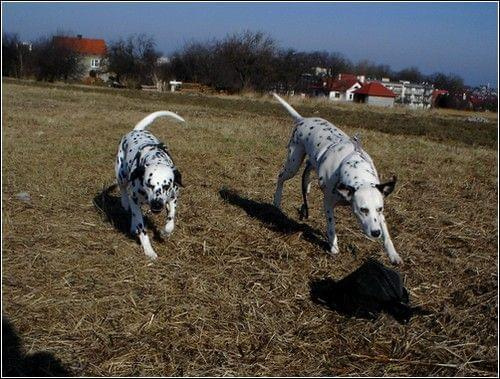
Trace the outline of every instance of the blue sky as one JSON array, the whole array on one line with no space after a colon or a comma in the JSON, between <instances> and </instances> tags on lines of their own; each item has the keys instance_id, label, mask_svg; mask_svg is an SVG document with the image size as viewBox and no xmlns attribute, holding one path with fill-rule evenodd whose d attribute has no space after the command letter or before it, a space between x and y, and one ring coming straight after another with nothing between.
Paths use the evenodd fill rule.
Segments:
<instances>
[{"instance_id":1,"label":"blue sky","mask_svg":"<svg viewBox=\"0 0 500 379\"><path fill-rule=\"evenodd\" d=\"M463 77L466 83L472 85L489 83L497 88L498 46L498 6L495 2L483 3L474 2L466 3L305 3L94 3L16 3L2 2L2 31L18 33L23 40L31 40L63 30L93 38L103 38L110 41L136 33L145 33L153 36L157 43L157 48L166 55L190 41L224 37L228 33L250 30L266 32L282 46L304 51L322 50L341 53L354 62L365 58L380 64L388 64L395 70L415 65L425 74L436 72L455 73Z\"/></svg>"}]
</instances>

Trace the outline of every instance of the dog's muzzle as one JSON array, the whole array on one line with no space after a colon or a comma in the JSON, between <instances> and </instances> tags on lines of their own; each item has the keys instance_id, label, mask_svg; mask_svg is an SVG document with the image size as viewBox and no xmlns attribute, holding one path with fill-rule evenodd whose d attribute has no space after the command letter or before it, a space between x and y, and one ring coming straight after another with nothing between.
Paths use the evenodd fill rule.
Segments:
<instances>
[{"instance_id":1,"label":"dog's muzzle","mask_svg":"<svg viewBox=\"0 0 500 379\"><path fill-rule=\"evenodd\" d=\"M160 200L152 200L150 204L151 211L154 213L160 213L163 209L164 205L162 201Z\"/></svg>"}]
</instances>

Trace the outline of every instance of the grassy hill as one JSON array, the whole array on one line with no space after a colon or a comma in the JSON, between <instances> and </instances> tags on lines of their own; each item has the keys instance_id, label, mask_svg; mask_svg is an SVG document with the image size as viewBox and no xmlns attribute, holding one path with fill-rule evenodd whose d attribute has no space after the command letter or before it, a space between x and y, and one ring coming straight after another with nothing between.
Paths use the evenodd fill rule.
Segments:
<instances>
[{"instance_id":1,"label":"grassy hill","mask_svg":"<svg viewBox=\"0 0 500 379\"><path fill-rule=\"evenodd\" d=\"M284 109L268 97L250 98L152 93L3 80L3 315L14 325L28 353L47 351L75 375L491 375L497 371L497 129L495 115L488 124L467 123L461 113L371 109L363 106L332 106L322 102L294 101L301 115L325 117L350 134L360 131L365 149L370 153L383 180L395 172L399 180L394 193L387 199L385 213L395 246L405 263L400 269L413 302L433 312L431 316L417 316L406 326L384 314L373 322L336 313L310 301L311 282L325 278L340 279L372 256L389 265L381 245L364 239L349 208L336 209L340 254L334 259L323 250L325 224L320 189L313 183L310 220L299 222L300 174L285 184L282 215L275 215L270 208L276 177L284 159L293 124ZM180 195L176 230L168 240L153 239L153 245L160 258L153 263L147 260L138 243L125 232L129 217L120 209L117 191L105 191L114 181L114 160L120 138L148 113L162 109L174 111L187 120L185 125L159 119L150 129L168 145L186 184ZM165 222L161 216L149 214L153 227L162 228ZM27 191L32 199L25 203L15 196Z\"/></svg>"}]
</instances>

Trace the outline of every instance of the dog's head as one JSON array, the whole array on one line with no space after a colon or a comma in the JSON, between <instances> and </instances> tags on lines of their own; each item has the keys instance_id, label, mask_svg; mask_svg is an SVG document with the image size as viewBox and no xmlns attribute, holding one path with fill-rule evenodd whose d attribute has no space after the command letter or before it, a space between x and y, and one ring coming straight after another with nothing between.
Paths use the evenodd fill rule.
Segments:
<instances>
[{"instance_id":1,"label":"dog's head","mask_svg":"<svg viewBox=\"0 0 500 379\"><path fill-rule=\"evenodd\" d=\"M363 231L366 236L371 239L376 238L380 238L382 234L381 222L383 218L384 198L394 191L397 176L393 176L392 180L388 182L376 185L373 187L362 187L356 190L355 188L340 183L336 190L341 194L343 198L351 204L353 212L358 220Z\"/></svg>"},{"instance_id":2,"label":"dog's head","mask_svg":"<svg viewBox=\"0 0 500 379\"><path fill-rule=\"evenodd\" d=\"M132 182L138 180L141 185L140 190L144 191L142 195L146 198L152 212L157 213L161 212L164 208L166 203L177 196L178 187L183 187L180 171L175 168L163 165L153 165L155 164L146 166L140 165L131 173L130 180Z\"/></svg>"}]
</instances>

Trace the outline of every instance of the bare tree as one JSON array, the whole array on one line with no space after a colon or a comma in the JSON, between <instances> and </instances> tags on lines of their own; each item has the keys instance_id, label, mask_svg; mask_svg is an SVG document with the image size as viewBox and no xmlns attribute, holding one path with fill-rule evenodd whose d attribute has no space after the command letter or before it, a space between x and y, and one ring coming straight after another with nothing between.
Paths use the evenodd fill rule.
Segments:
<instances>
[{"instance_id":1,"label":"bare tree","mask_svg":"<svg viewBox=\"0 0 500 379\"><path fill-rule=\"evenodd\" d=\"M417 83L421 83L421 82L425 81L425 79L424 75L420 72L418 68L414 67L410 67L402 70L395 74L395 79L400 80L404 80Z\"/></svg>"},{"instance_id":2,"label":"bare tree","mask_svg":"<svg viewBox=\"0 0 500 379\"><path fill-rule=\"evenodd\" d=\"M463 79L459 76L455 74L446 74L438 72L433 74L428 77L428 81L434 84L435 87L437 88L446 90L453 94L462 92L464 88L464 84Z\"/></svg>"},{"instance_id":3,"label":"bare tree","mask_svg":"<svg viewBox=\"0 0 500 379\"><path fill-rule=\"evenodd\" d=\"M107 71L115 74L118 81L122 80L137 88L142 83L153 83L154 75L160 53L155 48L155 43L153 38L142 34L130 36L126 40L120 39L111 43L108 48L104 64L107 68Z\"/></svg>"},{"instance_id":4,"label":"bare tree","mask_svg":"<svg viewBox=\"0 0 500 379\"><path fill-rule=\"evenodd\" d=\"M234 90L253 89L265 89L268 85L267 79L273 72L272 62L276 52L276 45L275 41L261 32L256 32L246 31L240 34L235 34L228 36L222 41L216 44L215 49L215 67L219 72L216 79L220 83L225 81L224 85L230 85ZM225 75L224 79L221 74Z\"/></svg>"},{"instance_id":5,"label":"bare tree","mask_svg":"<svg viewBox=\"0 0 500 379\"><path fill-rule=\"evenodd\" d=\"M32 53L30 44L21 42L17 34L4 33L2 37L2 67L3 75L20 78L21 77L29 75L31 68L31 57Z\"/></svg>"},{"instance_id":6,"label":"bare tree","mask_svg":"<svg viewBox=\"0 0 500 379\"><path fill-rule=\"evenodd\" d=\"M338 53L332 53L328 56L327 65L329 71L332 76L340 73L351 72L353 69L353 64L346 58L342 54Z\"/></svg>"},{"instance_id":7,"label":"bare tree","mask_svg":"<svg viewBox=\"0 0 500 379\"><path fill-rule=\"evenodd\" d=\"M55 80L76 80L80 79L84 71L81 56L70 48L57 43L55 38L50 37L40 39L33 44L33 69L37 80L45 80L51 82Z\"/></svg>"}]
</instances>

